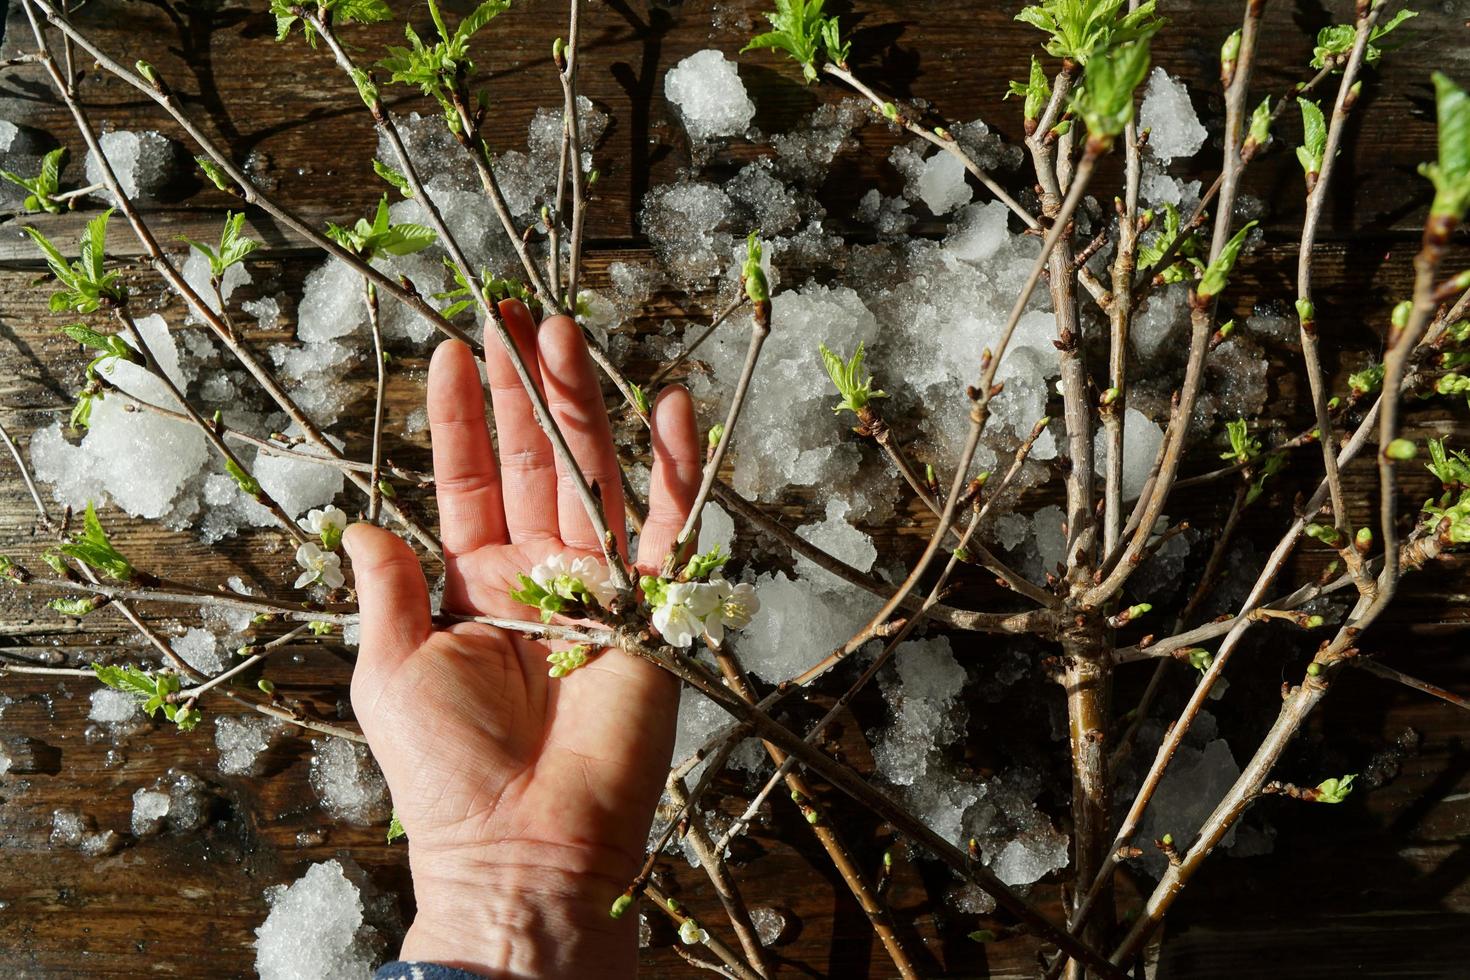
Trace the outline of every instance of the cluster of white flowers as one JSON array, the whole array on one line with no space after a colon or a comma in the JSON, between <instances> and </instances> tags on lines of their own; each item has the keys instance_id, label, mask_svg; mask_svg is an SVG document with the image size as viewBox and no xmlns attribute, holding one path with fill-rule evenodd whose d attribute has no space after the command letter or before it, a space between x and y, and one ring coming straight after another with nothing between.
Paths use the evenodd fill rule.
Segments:
<instances>
[{"instance_id":1,"label":"cluster of white flowers","mask_svg":"<svg viewBox=\"0 0 1470 980\"><path fill-rule=\"evenodd\" d=\"M556 554L533 567L529 577L546 592L567 599L579 598L578 592L590 595L605 609L618 593L606 565L591 556L571 558L565 554Z\"/></svg>"},{"instance_id":2,"label":"cluster of white flowers","mask_svg":"<svg viewBox=\"0 0 1470 980\"><path fill-rule=\"evenodd\" d=\"M306 517L298 520L298 524L306 531L320 538L321 544L309 541L301 544L296 551L295 560L303 570L295 583L296 589L319 583L330 589L340 588L346 582L341 567L341 556L335 553L347 525L347 516L340 508L329 506L322 509L312 509Z\"/></svg>"},{"instance_id":3,"label":"cluster of white flowers","mask_svg":"<svg viewBox=\"0 0 1470 980\"><path fill-rule=\"evenodd\" d=\"M651 620L667 643L680 647L688 646L701 634L716 646L722 642L727 629L743 629L761 607L752 585L746 583L734 584L717 575L706 582L670 582L665 586L661 595L655 597Z\"/></svg>"}]
</instances>

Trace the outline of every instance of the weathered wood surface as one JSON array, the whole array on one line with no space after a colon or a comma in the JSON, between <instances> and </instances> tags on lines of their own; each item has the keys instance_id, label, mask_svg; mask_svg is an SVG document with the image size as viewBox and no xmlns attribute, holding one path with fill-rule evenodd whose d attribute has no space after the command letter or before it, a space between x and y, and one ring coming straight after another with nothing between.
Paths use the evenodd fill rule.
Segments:
<instances>
[{"instance_id":1,"label":"weathered wood surface","mask_svg":"<svg viewBox=\"0 0 1470 980\"><path fill-rule=\"evenodd\" d=\"M382 844L382 829L330 824L306 784L308 742L288 737L269 751L266 779L220 777L207 727L189 738L165 730L132 739L117 759L85 738L88 685L6 675L0 735L40 742L41 771L0 777L0 969L22 976L249 975L264 886L296 878L309 862L348 853L411 911L404 849ZM1339 808L1309 808L1274 799L1260 806L1279 833L1274 854L1215 860L1169 920L1170 947L1159 974L1172 977L1463 976L1463 935L1470 916L1465 840L1470 831L1470 758L1462 713L1357 673L1346 678L1283 768L1285 778L1320 778L1321 767L1354 772L1409 726L1424 736L1397 778ZM275 46L265 4L90 1L76 17L121 63L150 60L242 161L253 152L283 201L319 222L360 213L380 192L365 168L375 143L353 91L299 44ZM1434 150L1428 67L1467 77L1466 3L1437 4L1409 26L1382 79L1371 79L1327 219L1318 266L1319 318L1352 349L1374 350L1390 304L1406 294L1415 223L1429 195L1412 168ZM714 45L733 55L763 5L752 0L669 4L589 3L584 28L583 90L614 117L590 220L590 285L597 285L609 260L641 254L635 214L644 188L675 177L689 150L661 97L662 73L686 54ZM953 119L983 115L1010 140L1020 135L1014 106L997 103L1007 79L1021 76L1036 36L1010 20L1015 3L859 2L854 13L859 72L895 95L922 97ZM739 871L748 900L794 911L800 931L776 952L794 975L889 976L891 969L858 910L790 808L776 807L773 825L742 846ZM83 365L72 343L57 338L14 220L0 224L0 413L22 438L66 409ZM1462 691L1470 687L1465 562L1454 559L1412 582L1388 620L1364 642L1403 668ZM53 808L82 808L102 827L126 831L132 792L175 765L207 777L216 796L211 827L197 836L150 838L100 860L46 846ZM946 913L940 876L902 860L890 898L926 974L1034 976L1034 947L1024 938L979 948L964 937L979 920ZM495 138L516 147L535 108L560 100L545 54L565 12L541 2L508 13L481 65L495 94ZM191 536L109 515L138 563L207 584L234 574L279 590L295 575L271 533L248 535L209 550ZM1301 176L1289 153L1276 152L1250 171L1247 190L1269 202L1268 249L1246 261L1231 301L1239 313L1290 284ZM1219 121L1215 52L1240 15L1237 2L1166 3L1179 26L1161 36L1156 60L1189 81L1209 122ZM5 647L54 646L79 659L139 643L111 614L66 625L30 594L0 593ZM1284 92L1309 56L1310 34L1349 4L1271 3L1258 91ZM762 131L781 132L834 91L801 86L789 65L762 53L740 61ZM279 659L271 673L281 689L332 719L344 712L349 653L319 645ZM835 229L873 183L892 193L897 178L883 163L896 138L873 125L821 192ZM0 77L0 116L47 131L82 157L68 118L33 67ZM113 128L173 130L135 94L82 61L84 92L97 121ZM149 215L164 242L181 233L207 238L231 198L194 186ZM44 545L14 468L0 459L0 552L32 556ZM252 214L266 242L255 279L291 293L317 258ZM1235 698L1268 697L1279 679L1277 635L1245 659L1219 712L1228 722ZM1277 432L1297 431L1307 418L1292 350L1280 349L1272 382ZM420 398L427 349L398 351L388 414L400 422ZM643 964L649 976L700 976L674 954L662 923ZM927 523L914 507L873 532L881 547L911 548ZM840 817L871 868L891 838L882 828ZM983 725L1030 724L1049 737L1032 701L997 704ZM1260 538L1290 515L1289 492L1252 511L1245 533ZM715 922L714 905L701 873L679 872L680 895ZM10 3L3 56L27 50L28 28L15 2ZM1355 507L1367 515L1375 482L1369 466L1347 471ZM1440 405L1413 416L1415 433L1456 431L1453 416ZM393 441L390 455L406 466L427 465L423 436ZM1212 491L1181 502L1181 511L1209 525L1222 503ZM337 428L354 452L366 447L365 419L356 415ZM863 762L862 725L844 722L841 750ZM353 35L369 50L398 39L398 27ZM1305 554L1293 564L1297 577L1316 573L1321 557ZM1032 891L1055 915L1060 891L1048 884ZM76 216L34 219L65 237ZM716 160L732 167L757 152L741 145ZM681 310L674 296L649 313L652 324ZM982 663L986 643L960 639L956 648ZM992 761L981 731L971 747L975 766ZM1064 742L1052 751L1058 787L1065 786ZM1146 669L1125 672L1123 687L1135 695ZM279 334L251 337L262 344L289 337L292 309ZM147 287L177 323L182 307ZM1405 492L1410 501L1428 495L1427 475ZM781 512L795 522L805 502L791 498ZM116 255L137 254L119 227ZM1037 679L1027 696L1057 697ZM1063 815L1065 792L1042 802Z\"/></svg>"}]
</instances>

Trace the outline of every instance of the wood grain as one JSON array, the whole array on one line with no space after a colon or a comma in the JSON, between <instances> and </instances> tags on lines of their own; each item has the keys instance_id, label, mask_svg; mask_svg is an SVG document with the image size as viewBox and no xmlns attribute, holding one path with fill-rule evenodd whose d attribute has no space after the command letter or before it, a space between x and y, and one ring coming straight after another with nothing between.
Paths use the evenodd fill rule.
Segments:
<instances>
[{"instance_id":1,"label":"wood grain","mask_svg":"<svg viewBox=\"0 0 1470 980\"><path fill-rule=\"evenodd\" d=\"M161 728L116 746L86 737L89 684L7 675L0 738L27 740L41 761L37 771L0 776L0 968L18 976L249 976L264 887L298 877L310 862L350 855L412 915L405 849L383 844L382 829L329 822L307 784L309 742L283 737L266 755L266 779L220 776L208 724L190 737ZM1409 727L1422 737L1394 777L1336 809L1268 799L1257 808L1278 835L1272 855L1215 860L1171 916L1159 977L1460 976L1470 913L1465 841L1470 832L1470 761L1463 714L1365 675L1349 675L1284 764L1282 777L1306 781L1361 768ZM376 143L352 90L300 43L277 47L265 3L90 0L75 19L122 64L148 59L220 139L289 205L318 223L357 216L381 191L366 169ZM1429 67L1470 78L1465 4L1437 4L1400 30L1402 44L1369 83L1328 213L1317 260L1319 316L1345 354L1331 364L1339 376L1377 347L1388 308L1408 292L1408 261L1429 191L1413 168L1434 153ZM603 173L589 218L589 285L599 286L611 261L647 258L637 218L642 193L689 166L689 145L662 95L662 73L686 55L713 45L733 56L765 7L755 0L610 2L586 5L583 90L615 120L597 159ZM842 11L854 31L856 69L886 94L929 101L937 120L983 117L1009 141L1020 137L1016 107L998 101L1008 79L1023 76L1036 36L1010 20L1016 3L861 1ZM780 806L737 852L736 870L749 901L790 910L798 929L776 952L789 976L888 977L892 970L858 910L791 808ZM66 410L84 364L32 284L40 268L13 220L0 222L0 414L22 440ZM1417 579L1364 644L1402 668L1463 692L1470 687L1466 561L1456 557ZM1023 937L981 947L964 937L983 920L947 911L944 875L900 857L890 899L922 970L935 976L1035 976L1035 946ZM546 54L565 12L540 2L507 13L477 68L493 95L491 141L513 149L535 110L561 98ZM47 846L53 809L82 808L101 827L126 832L132 793L175 766L208 779L214 802L205 832L131 842L109 858ZM274 533L260 530L207 549L191 535L109 513L109 524L140 565L205 584L237 575L279 591L294 575ZM1246 191L1265 202L1267 247L1245 260L1230 299L1238 315L1289 287L1301 178L1290 152L1274 152L1250 170ZM35 595L0 589L0 646L28 657L56 651L77 662L140 645L110 612L70 624L43 608ZM1160 37L1155 60L1188 81L1207 124L1219 123L1215 52L1239 17L1239 3L1197 0L1164 4L1175 25ZM976 707L965 758L981 772L1003 765L993 735L1035 729L1039 763L1065 787L1065 742L1051 742L1059 695L1036 676L996 704ZM1284 630L1269 630L1244 656L1216 713L1238 759L1250 752L1260 719L1245 706L1269 702L1301 643ZM1313 33L1347 4L1270 3L1257 90L1281 93L1304 75ZM271 670L280 690L329 718L346 718L351 652L319 644L282 653ZM899 180L885 162L897 137L875 124L841 160L819 195L834 231L859 232L849 215L871 185L893 194ZM789 65L762 51L739 62L763 133L783 132L836 91L802 85ZM71 148L74 175L83 156L67 115L33 67L0 74L0 116L45 132ZM254 212L255 280L294 295L318 256ZM233 198L192 183L148 214L161 240L209 236ZM82 60L82 93L106 128L174 130L135 93ZM0 458L0 552L31 558L46 544L13 466ZM1294 350L1271 349L1272 431L1285 436L1307 423ZM388 418L396 427L421 400L428 348L396 350ZM911 556L930 525L919 508L904 504L894 520L869 529L883 550ZM1251 511L1242 534L1257 542L1282 525L1305 476L1288 476L1266 504ZM838 749L862 768L871 765L862 731L883 718L875 695L842 721ZM838 805L831 809L869 867L875 867L892 834ZM649 977L702 977L674 954L662 922L642 963ZM1411 415L1412 434L1467 434L1463 414L1436 403ZM682 868L671 887L709 923L717 906L702 875ZM1207 528L1220 517L1220 495L1204 491L1179 502L1176 514ZM141 270L129 268L129 280L176 325L184 309ZM396 434L388 454L404 466L427 466L426 440ZM1355 511L1367 512L1376 484L1370 465L1346 471ZM641 330L699 305L685 296L661 296L640 321ZM25 18L10 0L0 58L26 50ZM719 175L764 152L759 142L718 150L710 166ZM983 673L993 646L983 638L955 637L957 653ZM62 239L74 237L81 215L25 218ZM385 25L351 35L367 51L398 40L401 28ZM360 455L368 440L360 413L333 429ZM812 514L812 501L792 495L777 510L793 526ZM1301 552L1290 571L1300 580L1320 572L1322 552ZM289 339L295 311L287 305L280 331L250 336L255 345ZM119 225L109 244L115 258L137 258L136 246ZM1136 697L1148 670L1124 671L1120 700ZM1059 916L1060 888L1043 883L1031 894ZM1177 172L1209 179L1209 151ZM1410 500L1429 495L1426 474L1405 491ZM1041 804L1061 816L1067 801L1050 791ZM360 366L349 378L367 397L371 380ZM965 597L994 597L982 582L968 584ZM424 7L394 4L417 22L427 19ZM394 111L428 110L421 100L401 99ZM650 376L654 364L632 364L635 381ZM732 808L745 790L727 778ZM1296 140L1289 113L1280 136ZM1188 468L1209 468L1205 451Z\"/></svg>"}]
</instances>

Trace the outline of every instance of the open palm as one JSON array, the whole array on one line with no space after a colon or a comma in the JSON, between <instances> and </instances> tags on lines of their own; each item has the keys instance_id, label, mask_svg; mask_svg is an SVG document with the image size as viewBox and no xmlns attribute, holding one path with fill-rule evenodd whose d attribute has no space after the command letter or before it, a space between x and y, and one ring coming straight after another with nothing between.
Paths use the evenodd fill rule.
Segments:
<instances>
[{"instance_id":1,"label":"open palm","mask_svg":"<svg viewBox=\"0 0 1470 980\"><path fill-rule=\"evenodd\" d=\"M409 840L419 913L402 955L486 970L534 971L538 975L628 975L636 952L631 923L608 919L606 907L636 872L671 752L677 685L653 665L609 650L565 678L550 679L546 655L558 647L477 623L433 629L426 585L416 557L400 537L370 525L356 525L344 537L355 574L363 627L352 687L353 707L384 773ZM428 404L446 575L443 609L459 614L535 618L534 611L508 598L520 575L553 554L601 556L595 535L568 474L562 472L504 349L492 339L487 342L487 368L498 440L498 463L486 423L480 375L469 348L453 340L439 345L429 370ZM622 541L624 508L618 467L600 387L579 328L565 316L536 325L523 303L506 301L501 313L588 482L599 487L609 523ZM654 462L647 519L640 540L638 567L655 572L686 517L701 471L691 400L681 388L669 388L654 405Z\"/></svg>"}]
</instances>

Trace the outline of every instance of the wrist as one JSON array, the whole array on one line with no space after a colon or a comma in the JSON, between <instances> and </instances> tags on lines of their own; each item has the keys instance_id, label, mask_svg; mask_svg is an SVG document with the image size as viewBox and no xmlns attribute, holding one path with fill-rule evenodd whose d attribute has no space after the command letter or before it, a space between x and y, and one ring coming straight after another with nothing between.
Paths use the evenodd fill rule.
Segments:
<instances>
[{"instance_id":1,"label":"wrist","mask_svg":"<svg viewBox=\"0 0 1470 980\"><path fill-rule=\"evenodd\" d=\"M556 978L630 977L637 971L636 917L611 918L607 909L627 882L586 863L565 861L565 855L548 855L541 845L497 847L494 852L465 856L462 852L410 855L418 913L404 940L400 958L454 966L493 978L525 977Z\"/></svg>"}]
</instances>

